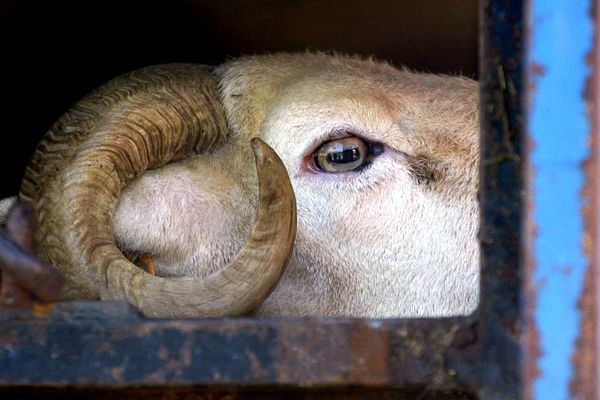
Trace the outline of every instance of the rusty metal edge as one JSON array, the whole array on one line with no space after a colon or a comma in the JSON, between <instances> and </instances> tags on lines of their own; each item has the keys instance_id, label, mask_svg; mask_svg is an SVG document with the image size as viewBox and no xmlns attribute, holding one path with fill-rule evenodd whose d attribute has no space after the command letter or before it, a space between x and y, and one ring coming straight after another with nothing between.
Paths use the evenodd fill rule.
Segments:
<instances>
[{"instance_id":1,"label":"rusty metal edge","mask_svg":"<svg viewBox=\"0 0 600 400\"><path fill-rule=\"evenodd\" d=\"M526 123L527 129L528 150L526 187L530 200L525 216L529 228L525 247L527 263L526 275L528 311L529 316L524 343L526 358L525 389L526 398L573 398L569 385L576 373L571 362L576 350L575 341L582 332L582 309L575 304L583 298L585 277L589 272L589 260L584 250L586 235L583 192L585 177L580 165L589 157L589 121L586 115L586 103L582 97L589 69L585 64L585 58L591 48L591 22L588 13L591 0L571 2L528 0L527 17L528 29L526 63L527 98L528 102ZM564 40L568 40L569 46L563 46Z\"/></svg>"},{"instance_id":2,"label":"rusty metal edge","mask_svg":"<svg viewBox=\"0 0 600 400\"><path fill-rule=\"evenodd\" d=\"M314 319L248 320L146 321L128 313L106 316L72 316L73 312L57 310L46 321L33 315L3 315L0 330L0 359L0 389L29 386L60 387L71 384L90 384L95 378L101 387L121 387L133 385L185 385L189 384L264 385L292 385L304 387L327 387L351 384L376 387L424 386L449 389L482 387L481 393L490 395L482 398L515 398L519 388L518 364L521 356L518 346L520 297L519 288L519 252L520 225L511 223L520 220L521 196L519 146L521 104L518 98L506 99L506 92L498 98L487 98L492 103L500 101L505 109L501 118L508 118L510 132L500 131L506 126L495 126L495 133L511 134L515 152L507 154L499 147L495 165L488 164L482 169L508 166L515 181L507 198L510 216L509 221L498 224L498 209L483 210L484 230L482 237L486 278L482 280L481 330L474 318L460 318L421 320L332 320ZM183 365L185 370L192 368L206 369L205 365L187 361L185 353L168 352L162 361L166 369L159 373L141 374L128 377L115 359L104 361L89 355L95 351L105 351L111 355L110 344L94 344L116 336L123 340L131 333L143 338L158 337L166 332L178 332L189 339L200 332L219 332L219 336L239 337L243 347L252 338L257 338L277 358L269 365L263 365L263 359L247 356L249 374L238 377L225 376L197 379L192 376L177 375L177 365ZM511 79L519 90L519 37L515 42L516 48L509 52L512 59L503 54L490 55L490 47L498 44L505 37L497 36L490 43L482 40L484 58L490 62L482 67L482 97L487 93L498 94L498 66L502 67L504 79ZM51 341L75 327L83 329L84 346L81 354L60 355L60 350L69 350ZM17 374L6 367L6 359L26 362L52 374L35 376L25 373ZM24 360L19 342L18 332L30 332L38 353L29 353L30 359ZM485 256L497 239L511 241L508 254ZM483 31L491 27L490 18L497 18L497 23L502 23L497 14L502 8L511 9L510 1L499 2L495 16L484 16ZM142 339L145 354L157 354L160 361L161 347L150 339ZM484 202L494 195L490 182L498 177L497 173L482 180ZM477 336L484 334L483 357L477 372L474 367L477 356ZM321 361L311 369L299 370L299 359L312 356ZM142 355L134 346L119 348L118 360L123 360L128 353ZM337 357L345 353L351 355L343 371L336 371ZM363 342L374 338L380 349L375 355ZM86 364L94 366L94 373L77 370ZM490 7L490 1L482 1L481 12ZM519 15L515 15L517 26L514 34L519 35ZM485 112L483 103L482 119L494 117ZM278 344L268 345L268 339L277 338ZM232 354L227 354L225 362L233 362ZM484 376L480 383L478 376L480 371ZM506 120L494 121L501 124Z\"/></svg>"},{"instance_id":3,"label":"rusty metal edge","mask_svg":"<svg viewBox=\"0 0 600 400\"><path fill-rule=\"evenodd\" d=\"M524 214L523 261L524 265L523 280L523 319L522 342L524 357L522 362L523 376L522 398L529 400L533 398L533 384L540 373L536 362L541 354L539 342L539 335L534 316L536 305L536 290L533 279L536 266L535 259L530 249L533 249L537 231L537 227L533 218L527 218L534 213L534 194L532 190L525 190ZM536 173L529 158L535 148L535 143L530 135L525 135L523 142L524 148L523 161L525 166L523 180L529 184L533 181ZM532 64L526 72L526 84L527 90L523 97L528 111L531 106L532 95L535 91L534 77L545 74L544 67L538 64ZM524 11L526 20L529 21L531 17L531 1L526 1ZM526 40L530 41L531 33L530 26L526 25Z\"/></svg>"},{"instance_id":4,"label":"rusty metal edge","mask_svg":"<svg viewBox=\"0 0 600 400\"><path fill-rule=\"evenodd\" d=\"M591 120L591 130L589 143L590 149L590 156L583 166L586 177L585 187L582 195L585 200L582 212L584 219L584 251L589 260L589 264L585 277L584 289L578 303L581 314L580 332L572 362L575 368L575 374L570 383L570 393L574 398L583 399L596 399L600 397L599 362L598 342L599 338L598 321L600 296L598 296L599 284L600 239L599 232L600 216L599 212L600 194L599 186L600 172L600 106L598 98L600 91L600 52L598 48L600 33L600 8L596 2L592 2L590 15L594 22L594 39L593 48L586 61L592 68L592 75L588 81L585 95L588 107L588 114Z\"/></svg>"},{"instance_id":5,"label":"rusty metal edge","mask_svg":"<svg viewBox=\"0 0 600 400\"><path fill-rule=\"evenodd\" d=\"M480 61L481 147L480 190L481 224L480 234L481 246L481 302L479 312L481 328L481 343L479 397L483 399L520 399L522 383L522 353L520 343L522 325L523 289L523 186L522 140L523 136L524 106L523 67L525 31L523 2L506 0L482 0L480 4Z\"/></svg>"},{"instance_id":6,"label":"rusty metal edge","mask_svg":"<svg viewBox=\"0 0 600 400\"><path fill-rule=\"evenodd\" d=\"M31 386L44 387L61 387L76 385L103 387L213 385L242 386L264 386L283 385L312 388L354 385L365 387L424 387L434 390L467 390L475 385L473 367L476 357L477 322L470 318L395 320L332 319L319 318L152 320L145 319L129 306L118 302L70 302L56 304L49 315L41 317L30 311L7 310L0 314L0 389Z\"/></svg>"},{"instance_id":7,"label":"rusty metal edge","mask_svg":"<svg viewBox=\"0 0 600 400\"><path fill-rule=\"evenodd\" d=\"M1 393L11 399L35 399L48 400L74 398L82 400L89 399L161 399L172 400L176 399L197 400L277 400L281 399L292 400L314 400L318 399L337 400L388 400L407 399L430 400L448 399L457 400L471 400L476 399L473 394L452 390L430 390L422 388L370 388L349 386L341 388L303 388L283 386L271 387L232 387L199 386L189 387L166 387L109 389L90 387L48 388L18 388L7 390Z\"/></svg>"}]
</instances>

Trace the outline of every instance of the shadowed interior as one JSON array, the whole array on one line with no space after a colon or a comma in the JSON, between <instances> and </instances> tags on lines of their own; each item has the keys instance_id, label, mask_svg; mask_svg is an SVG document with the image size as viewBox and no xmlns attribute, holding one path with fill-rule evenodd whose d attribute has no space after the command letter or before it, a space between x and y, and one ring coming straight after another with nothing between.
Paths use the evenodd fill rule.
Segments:
<instances>
[{"instance_id":1,"label":"shadowed interior","mask_svg":"<svg viewBox=\"0 0 600 400\"><path fill-rule=\"evenodd\" d=\"M0 0L0 34L5 39L1 52L0 75L4 130L13 137L11 157L0 158L0 167L7 172L1 176L0 197L12 196L17 192L23 172L35 146L53 123L68 109L87 93L117 75L146 66L160 63L187 62L215 65L238 55L280 51L329 50L375 56L417 70L477 77L477 0L447 0L409 1L385 0L355 0L322 2L317 0L291 1L262 0L242 1L179 0L149 3L135 0L126 2L92 0L84 2L31 2L12 0Z\"/></svg>"}]
</instances>

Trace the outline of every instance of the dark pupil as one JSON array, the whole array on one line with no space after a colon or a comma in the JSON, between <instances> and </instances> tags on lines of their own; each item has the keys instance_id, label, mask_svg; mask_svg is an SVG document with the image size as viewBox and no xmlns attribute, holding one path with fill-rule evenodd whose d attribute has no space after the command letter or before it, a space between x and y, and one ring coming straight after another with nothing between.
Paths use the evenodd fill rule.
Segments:
<instances>
[{"instance_id":1,"label":"dark pupil","mask_svg":"<svg viewBox=\"0 0 600 400\"><path fill-rule=\"evenodd\" d=\"M349 163L356 161L360 158L360 152L358 148L354 147L355 148L350 148L339 150L333 151L327 155L327 160L332 163L342 164Z\"/></svg>"}]
</instances>

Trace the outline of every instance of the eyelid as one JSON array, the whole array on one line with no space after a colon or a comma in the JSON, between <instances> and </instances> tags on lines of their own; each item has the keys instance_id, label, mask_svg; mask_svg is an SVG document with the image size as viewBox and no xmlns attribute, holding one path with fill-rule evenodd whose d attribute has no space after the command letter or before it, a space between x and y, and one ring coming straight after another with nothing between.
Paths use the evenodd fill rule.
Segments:
<instances>
[{"instance_id":1,"label":"eyelid","mask_svg":"<svg viewBox=\"0 0 600 400\"><path fill-rule=\"evenodd\" d=\"M344 139L350 137L355 137L360 139L366 143L381 143L377 139L375 135L367 131L349 125L347 126L338 126L330 130L323 134L317 135L307 147L306 154L309 155L313 154L319 148L324 144L331 141Z\"/></svg>"}]
</instances>

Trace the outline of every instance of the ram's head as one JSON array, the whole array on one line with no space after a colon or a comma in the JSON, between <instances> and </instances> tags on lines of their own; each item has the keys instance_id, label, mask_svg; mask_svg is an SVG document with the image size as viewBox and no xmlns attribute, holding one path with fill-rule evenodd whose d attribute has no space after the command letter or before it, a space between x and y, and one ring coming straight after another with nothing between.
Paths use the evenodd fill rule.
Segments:
<instances>
[{"instance_id":1,"label":"ram's head","mask_svg":"<svg viewBox=\"0 0 600 400\"><path fill-rule=\"evenodd\" d=\"M115 79L81 100L52 127L36 151L24 177L20 198L32 204L40 220L37 234L40 256L60 268L67 278L66 298L126 299L150 316L240 315L254 311L266 315L430 316L468 313L476 306L478 295L477 201L478 103L476 83L464 78L411 73L369 60L319 54L287 54L236 59L213 70L193 65L169 65L146 68ZM124 254L149 254L156 272L155 276L135 266ZM279 156L257 138L252 141L258 174L254 170L250 141L255 137L269 143Z\"/></svg>"}]
</instances>

